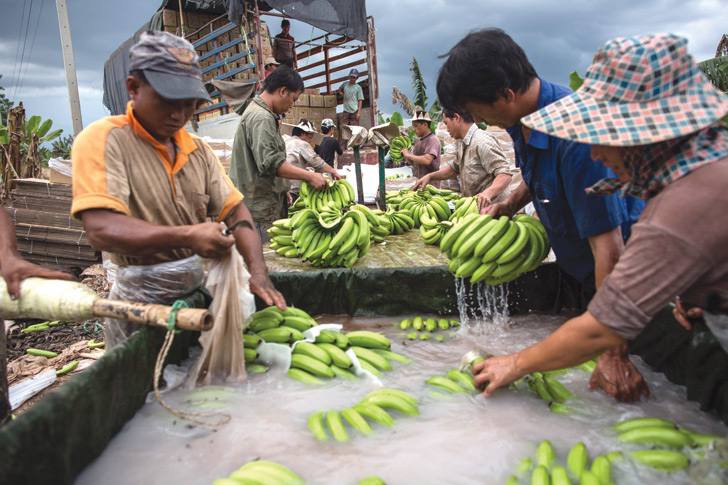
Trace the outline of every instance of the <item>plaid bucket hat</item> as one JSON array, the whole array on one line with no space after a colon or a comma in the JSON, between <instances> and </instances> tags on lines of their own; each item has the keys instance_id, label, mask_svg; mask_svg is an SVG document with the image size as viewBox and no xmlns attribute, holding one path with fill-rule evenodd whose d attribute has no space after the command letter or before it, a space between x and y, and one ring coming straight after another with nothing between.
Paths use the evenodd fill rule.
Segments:
<instances>
[{"instance_id":1,"label":"plaid bucket hat","mask_svg":"<svg viewBox=\"0 0 728 485\"><path fill-rule=\"evenodd\" d=\"M671 34L656 34L636 37L622 37L611 40L597 52L579 90L523 118L520 122L531 128L557 137L590 144L624 147L649 144L680 137L695 132L713 124L728 113L728 97L713 86L687 52L687 39Z\"/></svg>"}]
</instances>

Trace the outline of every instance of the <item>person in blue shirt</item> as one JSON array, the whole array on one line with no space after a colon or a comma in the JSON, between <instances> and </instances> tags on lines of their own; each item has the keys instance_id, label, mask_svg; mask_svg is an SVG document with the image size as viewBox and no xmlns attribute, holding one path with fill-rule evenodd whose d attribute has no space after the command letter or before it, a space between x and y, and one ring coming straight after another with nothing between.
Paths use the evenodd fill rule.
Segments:
<instances>
[{"instance_id":1,"label":"person in blue shirt","mask_svg":"<svg viewBox=\"0 0 728 485\"><path fill-rule=\"evenodd\" d=\"M437 84L438 99L443 107L468 111L476 120L507 129L514 142L517 166L521 169L523 180L507 199L484 208L484 212L494 216L506 215L512 216L531 201L547 232L561 271L580 284L585 306L619 259L631 224L639 217L643 203L631 200L629 211L625 200L616 195L602 197L588 196L584 190L600 180L615 175L600 163L591 159L590 146L554 137L528 129L520 123L520 119L570 94L569 88L540 79L523 50L510 36L500 29L484 29L469 34L451 49L439 73ZM590 383L592 388L600 387L619 400L632 401L650 393L642 376L629 360L627 345L600 355Z\"/></svg>"}]
</instances>

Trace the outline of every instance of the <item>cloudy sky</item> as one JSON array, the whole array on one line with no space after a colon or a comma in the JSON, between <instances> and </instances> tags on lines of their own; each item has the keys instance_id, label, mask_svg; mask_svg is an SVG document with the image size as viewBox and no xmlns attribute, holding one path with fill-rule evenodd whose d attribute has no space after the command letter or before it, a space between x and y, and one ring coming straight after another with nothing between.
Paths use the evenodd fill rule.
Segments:
<instances>
[{"instance_id":1,"label":"cloudy sky","mask_svg":"<svg viewBox=\"0 0 728 485\"><path fill-rule=\"evenodd\" d=\"M380 80L380 107L385 112L391 111L390 92L395 85L409 93L409 61L413 55L418 59L433 97L436 74L441 62L436 56L444 53L467 32L482 27L497 26L509 32L523 47L541 76L554 81L566 83L569 72L575 69L582 71L587 67L595 50L608 39L615 36L668 31L687 36L692 54L700 60L713 56L720 36L728 30L728 6L724 0L430 0L367 0L368 14L375 17ZM0 0L0 84L11 99L24 101L28 113L52 118L57 126L69 131L71 125L54 0ZM68 0L80 89L83 120L86 124L107 114L102 102L103 65L110 53L151 17L161 2L154 0ZM311 37L311 27L294 24L293 34L299 40ZM28 10L32 2L32 10L28 21Z\"/></svg>"}]
</instances>

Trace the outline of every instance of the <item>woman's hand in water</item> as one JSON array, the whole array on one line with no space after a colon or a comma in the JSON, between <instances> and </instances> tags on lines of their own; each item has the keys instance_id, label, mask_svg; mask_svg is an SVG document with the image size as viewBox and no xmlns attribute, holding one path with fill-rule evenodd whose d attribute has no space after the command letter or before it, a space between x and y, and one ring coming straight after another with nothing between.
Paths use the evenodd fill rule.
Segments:
<instances>
[{"instance_id":1,"label":"woman's hand in water","mask_svg":"<svg viewBox=\"0 0 728 485\"><path fill-rule=\"evenodd\" d=\"M498 388L506 386L520 378L525 374L519 370L517 363L519 353L502 356L492 357L474 365L473 370L474 379L477 387L484 390L483 394L488 397Z\"/></svg>"}]
</instances>

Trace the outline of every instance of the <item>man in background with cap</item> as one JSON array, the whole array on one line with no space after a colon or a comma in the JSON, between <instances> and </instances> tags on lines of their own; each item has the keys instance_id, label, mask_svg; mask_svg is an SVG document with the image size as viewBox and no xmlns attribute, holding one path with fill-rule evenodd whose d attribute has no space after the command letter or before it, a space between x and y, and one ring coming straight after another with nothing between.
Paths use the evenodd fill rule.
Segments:
<instances>
[{"instance_id":1,"label":"man in background with cap","mask_svg":"<svg viewBox=\"0 0 728 485\"><path fill-rule=\"evenodd\" d=\"M418 138L414 144L411 151L407 149L402 150L401 154L404 159L412 165L413 175L419 179L438 171L440 167L441 149L440 141L432 131L431 126L431 119L428 113L419 107L415 107L415 115L412 121L412 125ZM439 186L439 182L434 182L433 185Z\"/></svg>"},{"instance_id":2,"label":"man in background with cap","mask_svg":"<svg viewBox=\"0 0 728 485\"><path fill-rule=\"evenodd\" d=\"M271 74L280 64L281 63L277 62L275 58L271 56L268 56L264 61L264 74L263 78L264 78Z\"/></svg>"},{"instance_id":3,"label":"man in background with cap","mask_svg":"<svg viewBox=\"0 0 728 485\"><path fill-rule=\"evenodd\" d=\"M297 69L297 62L295 48L295 39L290 34L290 21L284 18L281 22L281 32L274 37L273 53L276 61L293 69Z\"/></svg>"},{"instance_id":4,"label":"man in background with cap","mask_svg":"<svg viewBox=\"0 0 728 485\"><path fill-rule=\"evenodd\" d=\"M315 147L316 152L330 167L335 167L335 154L342 155L343 151L339 142L335 136L331 136L336 127L332 119L327 118L321 121L321 131L324 136L323 137L320 144Z\"/></svg>"},{"instance_id":5,"label":"man in background with cap","mask_svg":"<svg viewBox=\"0 0 728 485\"><path fill-rule=\"evenodd\" d=\"M327 183L320 173L310 172L287 162L285 143L279 131L278 116L290 110L304 89L303 81L298 73L283 64L270 74L263 82L263 91L254 98L247 101L241 108L242 116L234 138L230 172L232 181L245 194L248 206L254 218L261 239L266 242L269 238L267 231L275 220L285 216L287 194L290 187L288 180L305 180L315 189L323 189Z\"/></svg>"},{"instance_id":6,"label":"man in background with cap","mask_svg":"<svg viewBox=\"0 0 728 485\"><path fill-rule=\"evenodd\" d=\"M363 90L357 82L359 75L358 69L351 69L349 76L349 80L341 85L337 92L343 95L343 111L342 122L347 125L359 126L362 106L364 98Z\"/></svg>"},{"instance_id":7,"label":"man in background with cap","mask_svg":"<svg viewBox=\"0 0 728 485\"><path fill-rule=\"evenodd\" d=\"M222 165L207 144L183 129L200 103L211 101L203 85L197 55L189 41L165 32L144 32L130 51L130 72L126 82L130 98L125 115L106 117L89 125L76 138L72 149L73 172L73 192L72 215L82 220L90 242L97 249L111 253L112 261L120 267L110 298L123 298L123 286L135 286L141 302L169 304L189 294L192 285L201 284L202 264L199 258L221 258L234 244L243 257L250 273L250 289L267 304L285 308L284 297L272 286L262 254L261 243L242 195L225 174ZM133 330L133 325L121 323L112 328L107 321L105 336L111 347ZM133 273L168 279L171 286L162 288L150 284L146 277L126 282L123 274ZM233 231L231 235L224 235L222 221Z\"/></svg>"},{"instance_id":8,"label":"man in background with cap","mask_svg":"<svg viewBox=\"0 0 728 485\"><path fill-rule=\"evenodd\" d=\"M304 169L310 168L319 173L329 173L334 180L342 178L335 169L324 161L315 151L312 144L315 132L315 130L311 122L302 118L292 131L292 135L285 140L286 152L286 161L297 167ZM294 180L291 184L291 191L295 199L299 193L300 182Z\"/></svg>"}]
</instances>

